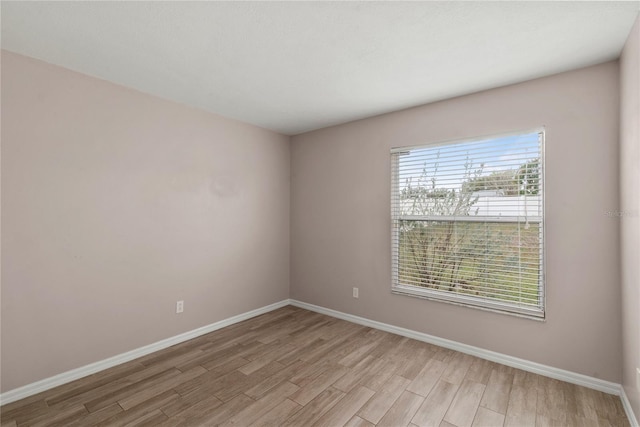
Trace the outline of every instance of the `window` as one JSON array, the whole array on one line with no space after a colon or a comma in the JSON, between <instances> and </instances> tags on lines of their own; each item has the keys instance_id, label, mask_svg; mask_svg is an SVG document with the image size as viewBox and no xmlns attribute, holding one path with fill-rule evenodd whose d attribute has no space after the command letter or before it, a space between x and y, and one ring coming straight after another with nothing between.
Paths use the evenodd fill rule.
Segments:
<instances>
[{"instance_id":1,"label":"window","mask_svg":"<svg viewBox=\"0 0 640 427\"><path fill-rule=\"evenodd\" d=\"M395 148L391 150L392 192L392 292L534 317L544 318L543 236L544 164L543 154L544 136L543 130L510 135L405 148Z\"/></svg>"}]
</instances>

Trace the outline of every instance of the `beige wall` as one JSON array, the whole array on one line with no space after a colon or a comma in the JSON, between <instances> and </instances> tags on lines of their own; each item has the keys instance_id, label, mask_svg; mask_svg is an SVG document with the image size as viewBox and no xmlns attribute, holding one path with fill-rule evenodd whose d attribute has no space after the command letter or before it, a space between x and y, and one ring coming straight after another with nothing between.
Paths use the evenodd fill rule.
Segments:
<instances>
[{"instance_id":1,"label":"beige wall","mask_svg":"<svg viewBox=\"0 0 640 427\"><path fill-rule=\"evenodd\" d=\"M620 166L621 222L620 227L622 254L622 329L623 333L622 382L636 416L640 418L640 374L636 374L636 368L640 368L640 18L638 18L624 48L620 62L621 112L620 117Z\"/></svg>"},{"instance_id":2,"label":"beige wall","mask_svg":"<svg viewBox=\"0 0 640 427\"><path fill-rule=\"evenodd\" d=\"M618 219L605 214L618 209L618 113L619 107L618 62L605 64L303 134L292 138L291 247L291 297L303 301L614 382L620 382L621 339ZM541 322L415 298L391 294L389 149L394 146L413 145L534 128L546 125L546 177L547 321ZM351 295L353 286L360 288L360 299L353 299Z\"/></svg>"},{"instance_id":3,"label":"beige wall","mask_svg":"<svg viewBox=\"0 0 640 427\"><path fill-rule=\"evenodd\" d=\"M2 392L287 298L289 290L289 137L166 101L41 62L2 51ZM185 313L175 315L175 301L185 300Z\"/></svg>"}]
</instances>

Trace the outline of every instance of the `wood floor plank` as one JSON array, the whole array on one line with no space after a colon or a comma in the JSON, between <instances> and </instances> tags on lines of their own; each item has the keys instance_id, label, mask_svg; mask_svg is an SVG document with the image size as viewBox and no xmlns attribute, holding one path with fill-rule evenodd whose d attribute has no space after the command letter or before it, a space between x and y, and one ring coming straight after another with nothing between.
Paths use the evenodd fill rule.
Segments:
<instances>
[{"instance_id":1,"label":"wood floor plank","mask_svg":"<svg viewBox=\"0 0 640 427\"><path fill-rule=\"evenodd\" d=\"M414 416L412 422L417 425L423 427L435 427L440 425L456 394L459 386L445 381L439 380L436 384Z\"/></svg>"},{"instance_id":2,"label":"wood floor plank","mask_svg":"<svg viewBox=\"0 0 640 427\"><path fill-rule=\"evenodd\" d=\"M231 360L224 364L212 369L212 370L188 381L182 383L174 388L178 393L184 396L193 392L198 393L205 390L212 389L213 385L223 381L222 377L224 377L235 372L238 377L241 373L235 371L240 367L250 362L246 359L240 357Z\"/></svg>"},{"instance_id":3,"label":"wood floor plank","mask_svg":"<svg viewBox=\"0 0 640 427\"><path fill-rule=\"evenodd\" d=\"M66 427L81 427L90 425L91 426L99 423L124 411L117 402L102 409L87 415L83 418L72 421L67 424Z\"/></svg>"},{"instance_id":4,"label":"wood floor plank","mask_svg":"<svg viewBox=\"0 0 640 427\"><path fill-rule=\"evenodd\" d=\"M505 415L491 410L483 407L479 407L473 420L472 427L500 427L504 425Z\"/></svg>"},{"instance_id":5,"label":"wood floor plank","mask_svg":"<svg viewBox=\"0 0 640 427\"><path fill-rule=\"evenodd\" d=\"M397 347L404 337L389 333L383 334L383 337L377 346L371 351L370 355L374 357L387 359L389 358L384 356Z\"/></svg>"},{"instance_id":6,"label":"wood floor plank","mask_svg":"<svg viewBox=\"0 0 640 427\"><path fill-rule=\"evenodd\" d=\"M292 340L291 334L295 332L300 330L304 330L307 326L306 324L297 322L293 316L289 316L286 322L281 325L281 327L277 327L270 331L266 331L260 334L258 341L267 344L271 343L275 341L287 341Z\"/></svg>"},{"instance_id":7,"label":"wood floor plank","mask_svg":"<svg viewBox=\"0 0 640 427\"><path fill-rule=\"evenodd\" d=\"M146 388L162 382L172 377L182 374L182 372L174 368L162 372L113 392L93 399L84 404L89 412L93 412L103 408L129 396L135 395L137 393L142 391Z\"/></svg>"},{"instance_id":8,"label":"wood floor plank","mask_svg":"<svg viewBox=\"0 0 640 427\"><path fill-rule=\"evenodd\" d=\"M331 339L327 339L327 333L325 330L324 336L326 343L320 346L311 353L301 356L300 359L312 364L324 358L334 350L347 342L364 329L364 326L357 325L357 328L351 327L339 332L336 330L331 333L335 334Z\"/></svg>"},{"instance_id":9,"label":"wood floor plank","mask_svg":"<svg viewBox=\"0 0 640 427\"><path fill-rule=\"evenodd\" d=\"M416 394L426 397L445 371L446 364L435 359L429 359L415 378L407 388L407 390Z\"/></svg>"},{"instance_id":10,"label":"wood floor plank","mask_svg":"<svg viewBox=\"0 0 640 427\"><path fill-rule=\"evenodd\" d=\"M231 360L240 357L238 354L243 347L238 344L230 346L224 348L220 348L216 346L208 347L202 350L202 354L194 358L192 358L181 363L176 364L175 367L183 372L197 366L202 366L210 370Z\"/></svg>"},{"instance_id":11,"label":"wood floor plank","mask_svg":"<svg viewBox=\"0 0 640 427\"><path fill-rule=\"evenodd\" d=\"M228 359L222 363L217 363L220 361L205 363L207 364L201 365L210 372L209 377L210 379L214 379L220 377L240 368L241 367L250 362L249 360L239 356L232 358Z\"/></svg>"},{"instance_id":12,"label":"wood floor plank","mask_svg":"<svg viewBox=\"0 0 640 427\"><path fill-rule=\"evenodd\" d=\"M284 421L300 410L303 407L289 399L286 399L257 420L252 423L252 427L280 427Z\"/></svg>"},{"instance_id":13,"label":"wood floor plank","mask_svg":"<svg viewBox=\"0 0 640 427\"><path fill-rule=\"evenodd\" d=\"M471 381L486 385L488 382L491 374L496 364L488 360L478 358L474 358L473 362L470 367L465 378Z\"/></svg>"},{"instance_id":14,"label":"wood floor plank","mask_svg":"<svg viewBox=\"0 0 640 427\"><path fill-rule=\"evenodd\" d=\"M459 427L470 427L472 423L486 387L485 385L468 380L464 380L460 386L457 393L452 402L444 418L445 421Z\"/></svg>"},{"instance_id":15,"label":"wood floor plank","mask_svg":"<svg viewBox=\"0 0 640 427\"><path fill-rule=\"evenodd\" d=\"M568 417L571 414L577 415L578 411L578 406L577 395L576 391L578 388L578 386L561 381L559 386L562 388L564 396L565 402L565 409Z\"/></svg>"},{"instance_id":16,"label":"wood floor plank","mask_svg":"<svg viewBox=\"0 0 640 427\"><path fill-rule=\"evenodd\" d=\"M390 360L380 359L379 366L375 367L375 369L371 369L363 376L359 383L361 385L377 392L381 390L385 383L393 376L394 376L400 362Z\"/></svg>"},{"instance_id":17,"label":"wood floor plank","mask_svg":"<svg viewBox=\"0 0 640 427\"><path fill-rule=\"evenodd\" d=\"M142 416L139 418L124 425L123 427L155 427L167 419L166 415L164 415L161 410L156 410Z\"/></svg>"},{"instance_id":18,"label":"wood floor plank","mask_svg":"<svg viewBox=\"0 0 640 427\"><path fill-rule=\"evenodd\" d=\"M170 358L159 361L152 363L147 364L148 367L155 366L161 366L167 368L175 367L183 372L195 366L190 365L193 360L196 360L206 354L206 353L199 348L195 348ZM181 369L177 367L183 367Z\"/></svg>"},{"instance_id":19,"label":"wood floor plank","mask_svg":"<svg viewBox=\"0 0 640 427\"><path fill-rule=\"evenodd\" d=\"M389 360L399 360L403 361L406 359L407 353L409 350L408 346L411 340L406 337L400 337L395 343L395 345L391 346L384 354L379 357Z\"/></svg>"},{"instance_id":20,"label":"wood floor plank","mask_svg":"<svg viewBox=\"0 0 640 427\"><path fill-rule=\"evenodd\" d=\"M490 376L480 403L481 406L504 415L506 412L509 399L509 395L513 381L513 375L493 369Z\"/></svg>"},{"instance_id":21,"label":"wood floor plank","mask_svg":"<svg viewBox=\"0 0 640 427\"><path fill-rule=\"evenodd\" d=\"M308 344L291 343L296 349L280 357L276 361L285 365L289 365L301 359L306 355L316 350L320 347L326 344L326 340L321 338L317 338Z\"/></svg>"},{"instance_id":22,"label":"wood floor plank","mask_svg":"<svg viewBox=\"0 0 640 427\"><path fill-rule=\"evenodd\" d=\"M439 360L448 364L454 357L454 356L458 353L452 350L440 347L441 348L437 348L432 358Z\"/></svg>"},{"instance_id":23,"label":"wood floor plank","mask_svg":"<svg viewBox=\"0 0 640 427\"><path fill-rule=\"evenodd\" d=\"M245 391L245 394L255 399L258 399L275 387L291 379L291 378L307 368L308 364L304 361L298 360L298 361L286 367L282 370L267 378L253 387Z\"/></svg>"},{"instance_id":24,"label":"wood floor plank","mask_svg":"<svg viewBox=\"0 0 640 427\"><path fill-rule=\"evenodd\" d=\"M377 340L373 342L365 343L357 347L342 358L337 362L340 364L348 367L352 367L361 362L378 344Z\"/></svg>"},{"instance_id":25,"label":"wood floor plank","mask_svg":"<svg viewBox=\"0 0 640 427\"><path fill-rule=\"evenodd\" d=\"M243 391L256 385L277 372L281 370L284 366L276 362L272 362L249 375L245 375L237 371L232 372L232 374L240 374L231 381L224 383L223 387L215 392L214 395L223 401L227 401Z\"/></svg>"},{"instance_id":26,"label":"wood floor plank","mask_svg":"<svg viewBox=\"0 0 640 427\"><path fill-rule=\"evenodd\" d=\"M449 361L445 370L442 374L441 379L452 384L461 384L473 362L473 356L461 353L455 353L451 360Z\"/></svg>"},{"instance_id":27,"label":"wood floor plank","mask_svg":"<svg viewBox=\"0 0 640 427\"><path fill-rule=\"evenodd\" d=\"M331 349L324 357L324 360L328 358L338 364L343 359L349 356L353 351L358 352L363 347L371 344L370 333L372 328L364 327L352 334L348 340L341 340L339 344Z\"/></svg>"},{"instance_id":28,"label":"wood floor plank","mask_svg":"<svg viewBox=\"0 0 640 427\"><path fill-rule=\"evenodd\" d=\"M529 372L517 369L514 372L513 386L519 386L527 388L538 388L539 379L542 378L540 375Z\"/></svg>"},{"instance_id":29,"label":"wood floor plank","mask_svg":"<svg viewBox=\"0 0 640 427\"><path fill-rule=\"evenodd\" d=\"M350 370L338 380L334 384L335 387L347 393L357 386L360 382L365 380L369 372L376 372L385 362L381 359L377 359L370 356L368 356Z\"/></svg>"},{"instance_id":30,"label":"wood floor plank","mask_svg":"<svg viewBox=\"0 0 640 427\"><path fill-rule=\"evenodd\" d=\"M286 355L296 348L292 345L286 344L287 345L282 345L272 351L268 352L267 353L256 358L248 364L241 367L242 368L237 369L244 374L249 375L254 372L280 357Z\"/></svg>"},{"instance_id":31,"label":"wood floor plank","mask_svg":"<svg viewBox=\"0 0 640 427\"><path fill-rule=\"evenodd\" d=\"M124 425L139 421L143 421L148 414L154 413L163 407L170 404L179 398L178 394L171 390L169 390L144 402L141 404L127 410L119 413L96 424L97 427L104 427L118 425Z\"/></svg>"},{"instance_id":32,"label":"wood floor plank","mask_svg":"<svg viewBox=\"0 0 640 427\"><path fill-rule=\"evenodd\" d=\"M396 374L389 379L380 392L376 393L358 413L359 416L374 424L378 423L395 402L411 382L407 379Z\"/></svg>"},{"instance_id":33,"label":"wood floor plank","mask_svg":"<svg viewBox=\"0 0 640 427\"><path fill-rule=\"evenodd\" d=\"M350 322L345 322L337 321L331 323L322 329L323 333L323 337L329 340L336 340L340 342L350 341L358 334L363 331L369 329L368 327Z\"/></svg>"},{"instance_id":34,"label":"wood floor plank","mask_svg":"<svg viewBox=\"0 0 640 427\"><path fill-rule=\"evenodd\" d=\"M506 416L504 425L507 427L518 427L535 426L537 399L537 388L531 388L517 385L513 385L510 393Z\"/></svg>"},{"instance_id":35,"label":"wood floor plank","mask_svg":"<svg viewBox=\"0 0 640 427\"><path fill-rule=\"evenodd\" d=\"M303 406L308 403L343 376L350 370L345 367L339 366L332 369L329 369L318 376L312 381L300 389L290 397L292 400Z\"/></svg>"},{"instance_id":36,"label":"wood floor plank","mask_svg":"<svg viewBox=\"0 0 640 427\"><path fill-rule=\"evenodd\" d=\"M204 340L196 338L196 339L183 342L158 352L155 352L139 358L135 361L143 365L148 366L160 363L166 360L188 353L202 344Z\"/></svg>"},{"instance_id":37,"label":"wood floor plank","mask_svg":"<svg viewBox=\"0 0 640 427\"><path fill-rule=\"evenodd\" d=\"M240 345L240 351L236 354L251 361L253 361L258 358L278 349L281 347L281 343L278 341L267 344L261 343L257 339L245 345Z\"/></svg>"},{"instance_id":38,"label":"wood floor plank","mask_svg":"<svg viewBox=\"0 0 640 427\"><path fill-rule=\"evenodd\" d=\"M410 380L414 380L422 370L426 361L430 360L433 355L433 352L430 346L418 341L410 340L413 345L409 346L408 353L404 355L405 359L396 373Z\"/></svg>"},{"instance_id":39,"label":"wood floor plank","mask_svg":"<svg viewBox=\"0 0 640 427\"><path fill-rule=\"evenodd\" d=\"M198 377L208 371L204 368L199 366L188 371L166 379L153 385L146 387L142 390L134 394L117 401L123 409L127 410L144 402L166 391L172 390L177 386L194 378Z\"/></svg>"},{"instance_id":40,"label":"wood floor plank","mask_svg":"<svg viewBox=\"0 0 640 427\"><path fill-rule=\"evenodd\" d=\"M95 388L84 391L79 394L67 398L54 404L50 402L50 406L56 408L62 408L76 405L80 403L86 403L98 398L114 394L120 391L126 392L126 388L142 381L167 371L167 366L154 365L134 372L119 378L109 383L101 385L97 385ZM177 372L173 371L177 376Z\"/></svg>"},{"instance_id":41,"label":"wood floor plank","mask_svg":"<svg viewBox=\"0 0 640 427\"><path fill-rule=\"evenodd\" d=\"M127 378L121 378L116 381L98 386L95 388L86 390L79 394L71 396L55 404L49 405L50 408L63 408L75 406L79 404L83 404L93 399L115 392L133 384L135 381L128 380Z\"/></svg>"},{"instance_id":42,"label":"wood floor plank","mask_svg":"<svg viewBox=\"0 0 640 427\"><path fill-rule=\"evenodd\" d=\"M223 404L224 403L214 396L209 395L205 393L200 394L193 394L187 397L180 396L176 401L161 408L164 414L169 418L175 417L181 420L180 421L200 418L203 414L203 413L214 409Z\"/></svg>"},{"instance_id":43,"label":"wood floor plank","mask_svg":"<svg viewBox=\"0 0 640 427\"><path fill-rule=\"evenodd\" d=\"M580 387L575 390L577 400L576 405L577 417L584 418L592 420L598 420L598 415L596 409L596 393L591 392L593 391Z\"/></svg>"},{"instance_id":44,"label":"wood floor plank","mask_svg":"<svg viewBox=\"0 0 640 427\"><path fill-rule=\"evenodd\" d=\"M183 420L177 425L184 426L202 425L203 426L215 426L225 422L243 410L255 403L255 401L249 397L243 394L239 394L234 398L211 410L206 413L201 414L196 420L195 418L193 424L188 420ZM180 419L182 417L178 416L176 418Z\"/></svg>"},{"instance_id":45,"label":"wood floor plank","mask_svg":"<svg viewBox=\"0 0 640 427\"><path fill-rule=\"evenodd\" d=\"M221 334L214 333L210 334L207 340L207 344L200 347L203 351L214 351L223 350L232 347L240 348L248 345L252 343L259 344L255 341L260 337L260 333L248 331L248 327L240 329L233 329L229 331L225 329Z\"/></svg>"},{"instance_id":46,"label":"wood floor plank","mask_svg":"<svg viewBox=\"0 0 640 427\"><path fill-rule=\"evenodd\" d=\"M364 387L358 387L348 393L334 406L317 421L313 425L317 427L324 426L330 427L335 426L342 426L348 422L375 393L375 392Z\"/></svg>"},{"instance_id":47,"label":"wood floor plank","mask_svg":"<svg viewBox=\"0 0 640 427\"><path fill-rule=\"evenodd\" d=\"M84 406L80 404L73 407L66 408L61 410L48 412L40 415L40 416L20 424L21 426L38 427L43 427L47 426L56 427L61 427L81 419L89 413Z\"/></svg>"},{"instance_id":48,"label":"wood floor plank","mask_svg":"<svg viewBox=\"0 0 640 427\"><path fill-rule=\"evenodd\" d=\"M44 399L41 399L25 403L20 407L21 400L2 407L2 411L0 411L0 419L3 424L8 423L13 420L20 423L33 418L41 414L45 414L48 412L49 408Z\"/></svg>"},{"instance_id":49,"label":"wood floor plank","mask_svg":"<svg viewBox=\"0 0 640 427\"><path fill-rule=\"evenodd\" d=\"M268 426L332 426L369 427L376 425L463 427L476 426L630 426L619 397L541 376L426 343L294 307L288 306L241 322L1 407L1 426L151 426L155 427L239 425Z\"/></svg>"},{"instance_id":50,"label":"wood floor plank","mask_svg":"<svg viewBox=\"0 0 640 427\"><path fill-rule=\"evenodd\" d=\"M263 317L257 322L250 322L253 324L249 329L253 331L267 330L281 324L289 318L290 318L292 313L296 312L287 306L282 310L277 310L261 315Z\"/></svg>"},{"instance_id":51,"label":"wood floor plank","mask_svg":"<svg viewBox=\"0 0 640 427\"><path fill-rule=\"evenodd\" d=\"M311 426L342 399L346 394L339 390L331 387L321 393L314 399L306 405L298 412L290 417L282 423L282 427Z\"/></svg>"},{"instance_id":52,"label":"wood floor plank","mask_svg":"<svg viewBox=\"0 0 640 427\"><path fill-rule=\"evenodd\" d=\"M563 388L560 381L549 378L543 378L539 383L537 397L536 412L537 424L543 420L547 420L543 423L566 425L566 402Z\"/></svg>"},{"instance_id":53,"label":"wood floor plank","mask_svg":"<svg viewBox=\"0 0 640 427\"><path fill-rule=\"evenodd\" d=\"M131 364L127 363L105 371L110 373L94 377L93 375L60 387L60 392L49 396L45 400L48 406L52 406L76 396L92 390L96 388L119 380L128 375L146 369L144 365L137 363Z\"/></svg>"},{"instance_id":54,"label":"wood floor plank","mask_svg":"<svg viewBox=\"0 0 640 427\"><path fill-rule=\"evenodd\" d=\"M307 365L292 376L289 381L297 385L302 388L304 387L312 381L318 376L335 365L336 364L328 361L318 361L314 363L303 362Z\"/></svg>"},{"instance_id":55,"label":"wood floor plank","mask_svg":"<svg viewBox=\"0 0 640 427\"><path fill-rule=\"evenodd\" d=\"M251 425L261 417L266 414L285 400L300 388L294 384L287 382L279 387L271 393L247 407L221 425L221 427L246 426Z\"/></svg>"},{"instance_id":56,"label":"wood floor plank","mask_svg":"<svg viewBox=\"0 0 640 427\"><path fill-rule=\"evenodd\" d=\"M574 427L599 427L598 420L595 420L577 416L572 413L568 418L567 422L567 426Z\"/></svg>"},{"instance_id":57,"label":"wood floor plank","mask_svg":"<svg viewBox=\"0 0 640 427\"><path fill-rule=\"evenodd\" d=\"M357 416L353 416L344 426L345 427L375 427L375 424L372 423Z\"/></svg>"},{"instance_id":58,"label":"wood floor plank","mask_svg":"<svg viewBox=\"0 0 640 427\"><path fill-rule=\"evenodd\" d=\"M415 414L422 404L425 398L407 391L404 391L378 423L377 426L384 427L406 426L410 423Z\"/></svg>"},{"instance_id":59,"label":"wood floor plank","mask_svg":"<svg viewBox=\"0 0 640 427\"><path fill-rule=\"evenodd\" d=\"M596 411L598 415L599 419L607 419L615 422L619 415L622 415L622 409L619 400L613 396L608 394L601 393L597 393L595 398L596 404ZM619 403L616 406L616 400Z\"/></svg>"},{"instance_id":60,"label":"wood floor plank","mask_svg":"<svg viewBox=\"0 0 640 427\"><path fill-rule=\"evenodd\" d=\"M317 341L326 342L324 330L327 326L333 324L335 319L326 318L311 325L303 331L295 331L290 334L291 339L289 343L303 349L312 343Z\"/></svg>"}]
</instances>

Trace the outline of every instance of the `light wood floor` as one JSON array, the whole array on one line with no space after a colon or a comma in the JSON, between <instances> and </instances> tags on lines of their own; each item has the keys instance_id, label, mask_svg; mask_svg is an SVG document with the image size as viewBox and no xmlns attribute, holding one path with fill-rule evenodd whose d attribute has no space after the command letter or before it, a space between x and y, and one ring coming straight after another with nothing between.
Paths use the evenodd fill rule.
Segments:
<instances>
[{"instance_id":1,"label":"light wood floor","mask_svg":"<svg viewBox=\"0 0 640 427\"><path fill-rule=\"evenodd\" d=\"M57 426L124 425L172 426L373 426L542 426L549 425L602 426L629 426L618 397L518 370L460 353L293 307L283 308L5 406L1 410L1 425Z\"/></svg>"}]
</instances>

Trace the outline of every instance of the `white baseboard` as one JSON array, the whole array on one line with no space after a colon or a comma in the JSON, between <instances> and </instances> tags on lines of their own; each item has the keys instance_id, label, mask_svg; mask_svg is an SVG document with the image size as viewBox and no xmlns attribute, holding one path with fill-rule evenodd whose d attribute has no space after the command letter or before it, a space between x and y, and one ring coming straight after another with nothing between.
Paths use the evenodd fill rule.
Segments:
<instances>
[{"instance_id":1,"label":"white baseboard","mask_svg":"<svg viewBox=\"0 0 640 427\"><path fill-rule=\"evenodd\" d=\"M457 351L495 362L552 378L604 392L610 394L621 395L621 385L619 384L557 368L522 359L454 341L384 323L353 315L311 304L296 300L291 300L291 305L366 326L414 339Z\"/></svg>"},{"instance_id":2,"label":"white baseboard","mask_svg":"<svg viewBox=\"0 0 640 427\"><path fill-rule=\"evenodd\" d=\"M0 405L4 405L70 382L109 368L132 360L169 347L228 326L277 309L289 305L291 301L287 299L276 303L253 310L171 337L121 354L93 363L8 391L0 395Z\"/></svg>"},{"instance_id":3,"label":"white baseboard","mask_svg":"<svg viewBox=\"0 0 640 427\"><path fill-rule=\"evenodd\" d=\"M620 397L628 419L630 420L631 427L639 427L639 420L635 415L633 409L624 389L621 385L621 390Z\"/></svg>"}]
</instances>

